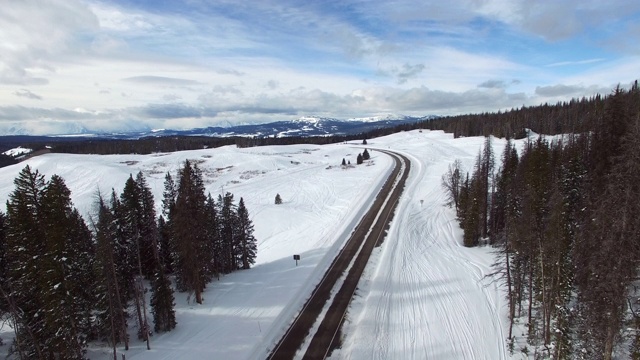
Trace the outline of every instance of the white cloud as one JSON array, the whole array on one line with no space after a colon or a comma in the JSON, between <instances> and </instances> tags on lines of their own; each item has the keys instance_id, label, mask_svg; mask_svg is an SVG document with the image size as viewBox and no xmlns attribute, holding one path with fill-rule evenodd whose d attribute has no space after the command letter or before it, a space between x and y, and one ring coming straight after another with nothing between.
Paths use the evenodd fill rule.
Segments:
<instances>
[{"instance_id":1,"label":"white cloud","mask_svg":"<svg viewBox=\"0 0 640 360\"><path fill-rule=\"evenodd\" d=\"M292 2L273 0L242 2L226 0L154 4L152 9L143 3L132 5L92 0L15 1L0 14L0 104L0 122L28 121L32 128L40 121L47 130L64 122L82 125L88 129L121 126L169 127L182 124L204 126L215 123L276 120L310 113L339 117L356 117L374 113L448 114L494 110L576 96L633 80L628 77L640 73L640 61L635 54L640 52L632 40L612 42L623 32L633 38L640 27L631 21L640 7L636 2L602 2L570 0L566 2L511 0L453 0L449 2L412 1ZM579 44L574 58L561 58L554 43L575 35L584 37L562 43L568 47ZM537 56L526 58L517 52L525 46L540 46L529 51ZM594 33L603 34L585 42ZM84 113L69 109L88 109Z\"/></svg>"},{"instance_id":2,"label":"white cloud","mask_svg":"<svg viewBox=\"0 0 640 360\"><path fill-rule=\"evenodd\" d=\"M29 90L25 89L21 89L14 92L14 95L25 98L35 100L41 100L44 99L40 96L34 93Z\"/></svg>"},{"instance_id":3,"label":"white cloud","mask_svg":"<svg viewBox=\"0 0 640 360\"><path fill-rule=\"evenodd\" d=\"M124 81L142 84L160 86L174 86L197 85L201 85L201 82L189 79L176 78L170 77L147 75L143 75L139 76L135 76L122 79Z\"/></svg>"},{"instance_id":4,"label":"white cloud","mask_svg":"<svg viewBox=\"0 0 640 360\"><path fill-rule=\"evenodd\" d=\"M2 10L3 14L0 18L0 51L4 55L0 59L0 84L43 85L49 83L46 77L35 75L41 71L46 74L55 68L55 59L63 59L76 44L79 36L95 30L97 26L97 20L84 4L75 0L54 0L44 2L32 0L11 2L11 6L4 5Z\"/></svg>"},{"instance_id":5,"label":"white cloud","mask_svg":"<svg viewBox=\"0 0 640 360\"><path fill-rule=\"evenodd\" d=\"M105 30L109 30L121 32L126 32L147 31L153 28L154 26L149 20L148 14L136 13L131 11L123 12L122 10L115 7L100 3L94 3L90 5L91 10L96 16L99 22L100 27Z\"/></svg>"},{"instance_id":6,"label":"white cloud","mask_svg":"<svg viewBox=\"0 0 640 360\"><path fill-rule=\"evenodd\" d=\"M558 62L546 65L548 67L572 66L579 65L583 65L596 63L606 60L602 58L596 58L594 59L590 59L571 61L566 61Z\"/></svg>"}]
</instances>

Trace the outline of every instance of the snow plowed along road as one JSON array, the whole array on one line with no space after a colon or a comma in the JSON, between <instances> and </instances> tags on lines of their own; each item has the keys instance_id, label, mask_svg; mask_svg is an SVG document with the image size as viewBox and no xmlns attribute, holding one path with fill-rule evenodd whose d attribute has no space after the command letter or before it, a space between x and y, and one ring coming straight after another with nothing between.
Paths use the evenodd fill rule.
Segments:
<instances>
[{"instance_id":1,"label":"snow plowed along road","mask_svg":"<svg viewBox=\"0 0 640 360\"><path fill-rule=\"evenodd\" d=\"M455 220L453 211L443 206L446 200L440 185L440 177L455 158L461 158L469 170L477 150L464 154L465 147L453 147L450 143L434 138L420 149L411 146L410 138L425 135L414 133L402 134L407 140L393 144L396 151L403 149L411 155L412 173L394 221L386 240L373 258L360 283L356 298L348 315L349 322L344 329L345 336L342 349L335 352L330 359L484 359L491 360L508 358L505 340L502 294L495 283L484 276L491 272L493 257L489 248L468 249L461 246L461 232ZM459 139L474 145L477 139Z\"/></svg>"}]
</instances>

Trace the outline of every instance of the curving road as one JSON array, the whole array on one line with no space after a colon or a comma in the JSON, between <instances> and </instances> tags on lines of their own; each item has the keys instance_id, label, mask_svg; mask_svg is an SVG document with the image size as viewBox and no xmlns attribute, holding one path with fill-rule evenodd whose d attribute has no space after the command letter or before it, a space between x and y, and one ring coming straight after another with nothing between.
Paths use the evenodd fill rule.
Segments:
<instances>
[{"instance_id":1,"label":"curving road","mask_svg":"<svg viewBox=\"0 0 640 360\"><path fill-rule=\"evenodd\" d=\"M405 156L389 151L381 151L393 157L395 162L395 168L378 194L372 206L362 219L341 251L335 259L314 291L283 337L270 354L268 359L293 359L300 348L325 307L331 296L331 291L347 270L348 272L312 339L304 355L303 359L325 359L339 344L339 333L344 315L355 291L356 287L373 249L384 239L385 232L393 217L393 213L403 189L410 170L410 161Z\"/></svg>"}]
</instances>

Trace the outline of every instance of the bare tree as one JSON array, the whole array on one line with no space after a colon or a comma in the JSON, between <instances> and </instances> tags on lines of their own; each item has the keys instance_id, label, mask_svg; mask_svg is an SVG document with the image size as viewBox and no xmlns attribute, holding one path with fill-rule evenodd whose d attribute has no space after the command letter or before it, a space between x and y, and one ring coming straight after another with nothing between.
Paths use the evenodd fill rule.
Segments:
<instances>
[{"instance_id":1,"label":"bare tree","mask_svg":"<svg viewBox=\"0 0 640 360\"><path fill-rule=\"evenodd\" d=\"M460 191L462 184L462 176L461 161L457 158L453 163L449 165L448 171L442 176L442 185L447 195L447 206L453 206L458 213L460 202Z\"/></svg>"}]
</instances>

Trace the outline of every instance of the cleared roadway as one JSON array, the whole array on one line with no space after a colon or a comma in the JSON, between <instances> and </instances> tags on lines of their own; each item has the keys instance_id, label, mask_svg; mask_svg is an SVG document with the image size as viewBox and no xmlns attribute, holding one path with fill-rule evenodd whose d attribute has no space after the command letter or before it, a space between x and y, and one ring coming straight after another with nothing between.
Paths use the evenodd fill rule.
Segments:
<instances>
[{"instance_id":1,"label":"cleared roadway","mask_svg":"<svg viewBox=\"0 0 640 360\"><path fill-rule=\"evenodd\" d=\"M403 189L410 170L410 163L407 158L394 152L378 150L393 157L395 162L394 169L378 194L372 206L364 216L341 251L336 257L308 300L283 337L269 355L268 359L293 359L296 353L301 347L310 330L320 315L330 298L330 294L336 283L348 269L348 274L334 298L311 341L302 359L325 359L331 351L339 346L340 338L340 328L349 304L352 298L364 269L373 250L384 239L386 230L393 217L393 213ZM353 266L349 267L352 262Z\"/></svg>"}]
</instances>

